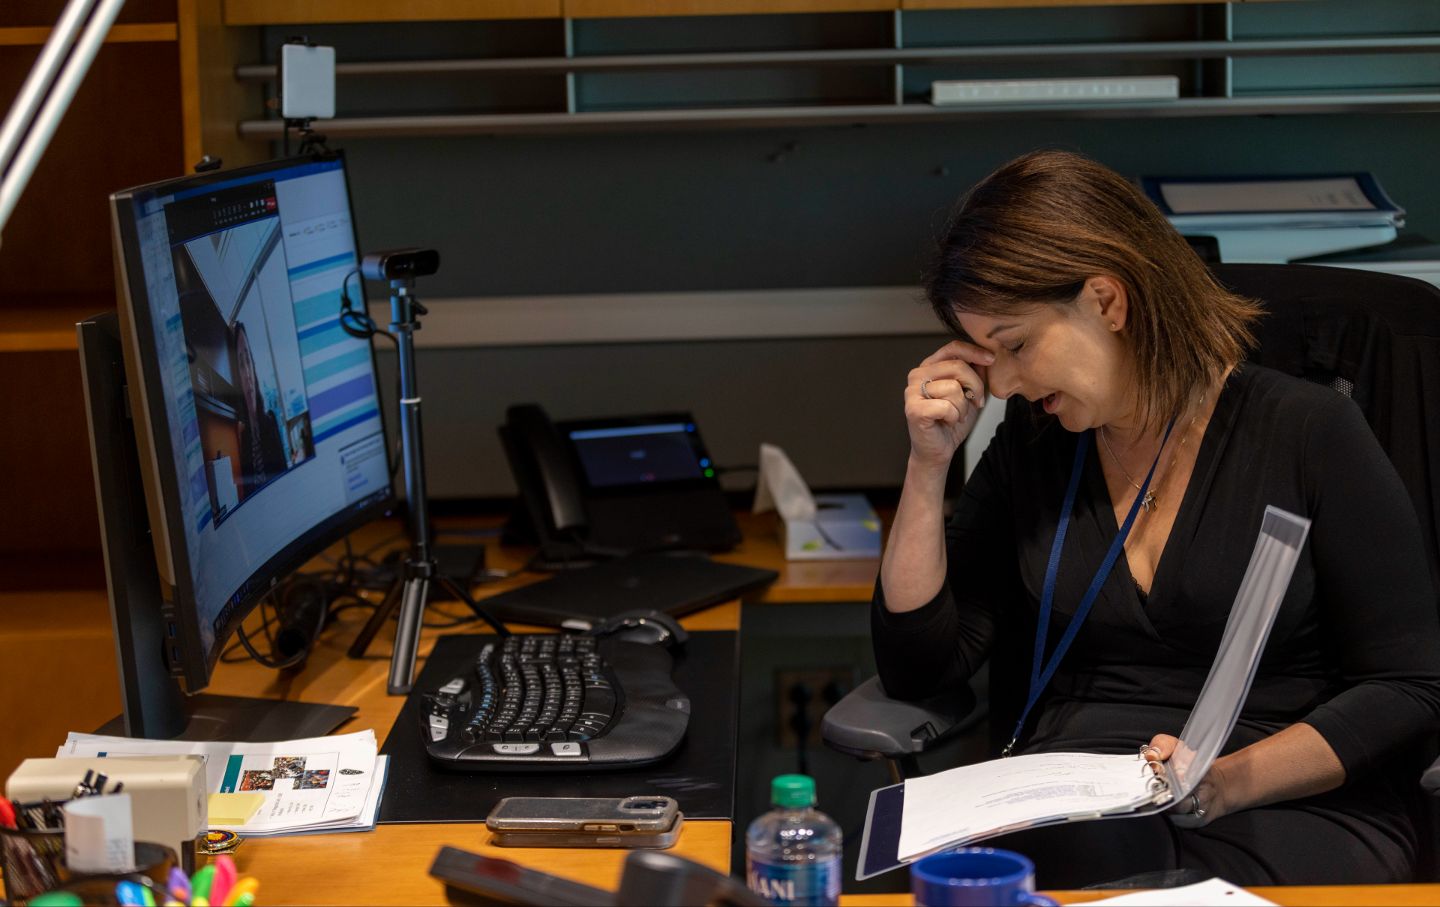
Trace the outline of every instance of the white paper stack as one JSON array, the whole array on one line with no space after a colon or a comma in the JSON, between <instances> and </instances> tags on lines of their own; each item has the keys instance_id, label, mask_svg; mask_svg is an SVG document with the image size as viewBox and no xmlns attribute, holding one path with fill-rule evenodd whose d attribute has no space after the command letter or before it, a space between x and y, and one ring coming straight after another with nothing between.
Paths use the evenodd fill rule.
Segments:
<instances>
[{"instance_id":1,"label":"white paper stack","mask_svg":"<svg viewBox=\"0 0 1440 907\"><path fill-rule=\"evenodd\" d=\"M1296 259L1383 244L1395 239L1406 212L1390 199L1373 175L1364 172L1334 175L1201 178L1142 177L1141 187L1183 235L1215 237L1222 261L1284 263Z\"/></svg>"},{"instance_id":2,"label":"white paper stack","mask_svg":"<svg viewBox=\"0 0 1440 907\"><path fill-rule=\"evenodd\" d=\"M388 771L388 757L378 755L373 729L351 734L277 742L160 741L71 732L56 757L107 757L169 755L196 755L204 758L208 793L260 793L265 800L261 808L242 825L212 825L211 830L229 830L248 836L271 836L373 830Z\"/></svg>"}]
</instances>

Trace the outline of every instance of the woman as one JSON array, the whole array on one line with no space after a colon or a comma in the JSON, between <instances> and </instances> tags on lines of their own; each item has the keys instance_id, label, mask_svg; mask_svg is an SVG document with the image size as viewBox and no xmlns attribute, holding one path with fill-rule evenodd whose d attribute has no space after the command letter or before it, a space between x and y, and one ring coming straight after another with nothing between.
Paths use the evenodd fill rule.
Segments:
<instances>
[{"instance_id":1,"label":"woman","mask_svg":"<svg viewBox=\"0 0 1440 907\"><path fill-rule=\"evenodd\" d=\"M1015 751L1133 752L1149 744L1149 758L1168 758L1212 662L1267 504L1309 517L1312 526L1236 730L1195 795L1162 816L1037 829L1001 841L1034 857L1042 887L1077 887L1153 870L1198 869L1244 885L1408 881L1418 845L1405 807L1417 780L1404 746L1440 727L1440 638L1436 602L1411 501L1355 405L1332 390L1242 362L1258 307L1223 290L1151 202L1117 174L1076 154L1039 151L1002 166L963 199L943 238L926 292L939 318L958 336L912 370L903 396L912 452L883 564L872 618L878 662L885 689L906 699L933 694L968 677L994 653L996 678L1027 677L1049 560L1062 519L1068 524L1053 583L1048 658L1099 571L1102 583L1075 639L1018 731ZM988 393L1013 402L947 524L942 515L944 480L952 456L971 431ZM1064 499L1075 470L1079 484L1067 517ZM1112 544L1120 553L1108 575L1100 567ZM992 693L1025 701L1027 689Z\"/></svg>"},{"instance_id":2,"label":"woman","mask_svg":"<svg viewBox=\"0 0 1440 907\"><path fill-rule=\"evenodd\" d=\"M244 323L236 323L232 336L232 354L236 369L241 400L240 439L240 463L243 479L242 501L286 470L286 460L278 422L274 413L265 407L258 374Z\"/></svg>"}]
</instances>

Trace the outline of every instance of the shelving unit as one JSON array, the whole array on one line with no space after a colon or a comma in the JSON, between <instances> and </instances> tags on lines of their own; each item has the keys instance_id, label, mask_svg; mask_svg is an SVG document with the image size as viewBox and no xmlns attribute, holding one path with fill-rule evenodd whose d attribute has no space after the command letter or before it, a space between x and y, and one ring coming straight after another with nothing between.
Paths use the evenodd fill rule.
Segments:
<instances>
[{"instance_id":1,"label":"shelving unit","mask_svg":"<svg viewBox=\"0 0 1440 907\"><path fill-rule=\"evenodd\" d=\"M0 423L7 428L0 449L0 473L7 518L0 526L0 571L6 578L5 588L104 587L98 564L99 530L92 483L75 336L75 322L115 306L106 196L116 188L173 175L181 165L179 101L179 27L175 2L136 2L123 20L112 29L11 218L0 243L0 382L7 390L0 398ZM58 5L17 2L0 13L0 97L14 98L52 29L41 22L58 17Z\"/></svg>"},{"instance_id":2,"label":"shelving unit","mask_svg":"<svg viewBox=\"0 0 1440 907\"><path fill-rule=\"evenodd\" d=\"M326 36L337 45L340 113L316 128L335 139L703 128L727 129L876 124L1043 115L1080 118L1245 116L1324 113L1440 111L1440 34L1376 33L1364 22L1355 34L1316 32L1308 25L1280 35L1247 29L1241 3L1145 4L1117 39L1086 35L1060 0L1023 4L997 2L873 3L795 3L784 7L826 12L809 18L745 16L753 4L720 1L688 3L633 0L565 0L563 17L529 23L522 42L502 21L488 27L458 2L424 4L422 13L466 18L454 26L491 38L492 51L472 56L421 53L398 59L389 45L379 57L358 23ZM1181 81L1181 99L1158 102L936 107L927 98L933 79L1081 77L1093 75L1174 75ZM283 134L280 122L257 106L237 124L238 134L248 140L275 140ZM261 88L277 78L273 61L237 67L236 81ZM226 8L231 21L256 22L267 0L233 0ZM340 22L351 10L318 1L308 5L327 22ZM1307 67L1345 72L1338 85L1294 75ZM681 15L697 10L735 14L703 18ZM1008 13L1024 5L1061 7Z\"/></svg>"}]
</instances>

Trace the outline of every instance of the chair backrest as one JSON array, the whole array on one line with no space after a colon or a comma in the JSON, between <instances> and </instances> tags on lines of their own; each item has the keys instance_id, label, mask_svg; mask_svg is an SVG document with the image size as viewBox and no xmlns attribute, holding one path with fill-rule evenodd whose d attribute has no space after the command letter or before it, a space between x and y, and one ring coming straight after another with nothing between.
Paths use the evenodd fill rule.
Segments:
<instances>
[{"instance_id":1,"label":"chair backrest","mask_svg":"<svg viewBox=\"0 0 1440 907\"><path fill-rule=\"evenodd\" d=\"M1258 344L1249 358L1256 363L1332 387L1355 400L1410 493L1420 521L1432 576L1440 589L1440 385L1440 288L1408 277L1356 269L1300 265L1224 264L1211 266L1218 279L1235 292L1262 302L1267 312L1256 329Z\"/></svg>"}]
</instances>

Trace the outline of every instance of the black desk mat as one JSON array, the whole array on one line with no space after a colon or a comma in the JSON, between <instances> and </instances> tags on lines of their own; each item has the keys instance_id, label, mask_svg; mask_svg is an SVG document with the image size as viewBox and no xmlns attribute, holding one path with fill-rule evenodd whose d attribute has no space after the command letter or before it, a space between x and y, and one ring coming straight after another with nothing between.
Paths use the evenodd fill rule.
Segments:
<instances>
[{"instance_id":1,"label":"black desk mat","mask_svg":"<svg viewBox=\"0 0 1440 907\"><path fill-rule=\"evenodd\" d=\"M378 820L383 823L437 823L482 822L498 800L508 796L594 796L667 795L677 799L682 813L689 819L733 819L736 760L738 696L738 635L731 631L692 632L684 648L675 651L674 682L690 697L692 706L689 727L680 748L666 760L648 766L610 771L532 772L451 772L437 766L426 756L418 719L419 691L433 690L469 667L482 644L494 636L478 634L445 636L438 640L380 752L392 757Z\"/></svg>"}]
</instances>

